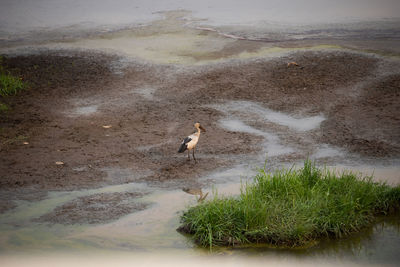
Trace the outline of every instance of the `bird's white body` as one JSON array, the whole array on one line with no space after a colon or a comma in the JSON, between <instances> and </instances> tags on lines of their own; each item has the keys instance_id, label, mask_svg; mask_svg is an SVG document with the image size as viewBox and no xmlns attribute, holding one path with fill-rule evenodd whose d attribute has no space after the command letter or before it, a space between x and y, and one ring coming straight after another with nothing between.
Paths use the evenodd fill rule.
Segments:
<instances>
[{"instance_id":1,"label":"bird's white body","mask_svg":"<svg viewBox=\"0 0 400 267\"><path fill-rule=\"evenodd\" d=\"M191 140L191 141L187 143L187 148L189 151L195 148L199 140L200 134L200 129L198 132L194 133L193 134L188 136Z\"/></svg>"},{"instance_id":2,"label":"bird's white body","mask_svg":"<svg viewBox=\"0 0 400 267\"><path fill-rule=\"evenodd\" d=\"M180 153L185 152L183 151L188 150L188 158L190 161L190 156L189 152L192 151L193 151L193 157L196 162L196 158L194 156L194 152L197 144L199 140L200 135L202 129L205 133L205 129L198 123L197 124L196 122L195 127L197 130L198 131L186 137L182 142L180 147L178 151Z\"/></svg>"}]
</instances>

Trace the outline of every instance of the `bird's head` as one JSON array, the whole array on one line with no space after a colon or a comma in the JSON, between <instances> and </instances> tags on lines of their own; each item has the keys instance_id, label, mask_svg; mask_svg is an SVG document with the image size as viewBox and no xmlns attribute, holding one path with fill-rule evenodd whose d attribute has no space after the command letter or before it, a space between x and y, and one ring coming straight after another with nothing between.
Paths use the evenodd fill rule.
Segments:
<instances>
[{"instance_id":1,"label":"bird's head","mask_svg":"<svg viewBox=\"0 0 400 267\"><path fill-rule=\"evenodd\" d=\"M195 123L194 127L195 125L195 128L199 129L204 132L206 132L206 130L199 124L201 123Z\"/></svg>"}]
</instances>

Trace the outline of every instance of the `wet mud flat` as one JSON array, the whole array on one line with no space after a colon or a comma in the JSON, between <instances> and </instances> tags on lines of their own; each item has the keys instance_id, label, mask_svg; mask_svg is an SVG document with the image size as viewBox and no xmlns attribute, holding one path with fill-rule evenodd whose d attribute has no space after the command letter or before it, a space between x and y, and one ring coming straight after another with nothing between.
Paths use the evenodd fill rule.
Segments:
<instances>
[{"instance_id":1,"label":"wet mud flat","mask_svg":"<svg viewBox=\"0 0 400 267\"><path fill-rule=\"evenodd\" d=\"M2 99L12 110L1 115L0 183L2 212L12 209L18 200L41 200L50 191L80 190L136 182L167 189L210 186L211 180L198 179L214 172L254 158L268 158L272 165L297 162L310 156L323 163L338 155L323 154L323 149L333 147L338 151L344 151L343 161L350 157L376 161L395 160L400 157L400 74L399 61L372 55L340 50L294 52L275 58L240 59L199 66L161 65L132 61L127 62L121 57L95 52L80 52L63 50L38 53L33 55L5 56L3 61L6 68L29 83L29 89L14 97ZM110 221L99 212L94 212L87 218L93 199L81 198L56 208L50 213L41 217L40 221L57 222L61 218L69 223ZM115 193L92 196L114 219L146 207L139 204L124 206L126 199L141 198L136 193L128 194ZM186 154L176 154L182 138L194 130L193 125L197 120L208 130L201 137L197 154L198 163L186 161ZM300 128L279 118L302 122L302 118L316 119L314 127ZM277 116L278 120L262 118L266 114ZM287 64L296 61L297 66ZM117 173L110 172L114 167Z\"/></svg>"},{"instance_id":2,"label":"wet mud flat","mask_svg":"<svg viewBox=\"0 0 400 267\"><path fill-rule=\"evenodd\" d=\"M138 198L144 195L138 193L121 192L117 193L103 193L80 197L64 204L54 209L53 211L38 218L33 221L40 222L48 222L60 224L93 224L110 222L124 215L146 209L147 205L148 204L131 202L127 201L128 200Z\"/></svg>"}]
</instances>

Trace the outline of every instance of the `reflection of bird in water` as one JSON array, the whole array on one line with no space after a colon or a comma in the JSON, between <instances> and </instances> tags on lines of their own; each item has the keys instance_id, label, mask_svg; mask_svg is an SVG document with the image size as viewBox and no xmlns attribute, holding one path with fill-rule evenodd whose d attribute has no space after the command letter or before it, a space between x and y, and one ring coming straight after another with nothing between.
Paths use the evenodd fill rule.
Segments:
<instances>
[{"instance_id":1,"label":"reflection of bird in water","mask_svg":"<svg viewBox=\"0 0 400 267\"><path fill-rule=\"evenodd\" d=\"M188 150L188 159L190 162L190 150L193 150L193 157L196 163L196 159L194 155L196 146L198 142L200 135L201 131L206 132L206 130L199 124L201 123L195 123L195 125L194 125L197 130L197 132L190 135L184 139L178 151L179 153L183 153L186 150Z\"/></svg>"},{"instance_id":2,"label":"reflection of bird in water","mask_svg":"<svg viewBox=\"0 0 400 267\"><path fill-rule=\"evenodd\" d=\"M207 191L207 193L203 195L202 189L200 188L183 188L182 190L187 193L190 194L195 195L199 195L199 197L198 202L204 201L206 197L207 197L209 193Z\"/></svg>"}]
</instances>

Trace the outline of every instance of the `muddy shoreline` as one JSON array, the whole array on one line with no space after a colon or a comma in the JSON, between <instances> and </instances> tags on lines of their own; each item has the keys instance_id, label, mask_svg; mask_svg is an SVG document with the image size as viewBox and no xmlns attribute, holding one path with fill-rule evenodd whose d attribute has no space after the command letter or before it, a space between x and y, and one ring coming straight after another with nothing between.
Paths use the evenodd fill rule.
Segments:
<instances>
[{"instance_id":1,"label":"muddy shoreline","mask_svg":"<svg viewBox=\"0 0 400 267\"><path fill-rule=\"evenodd\" d=\"M243 131L235 131L220 127L228 111L213 107L226 105L235 118L239 118L255 129L274 131L282 144L293 146L294 152L272 156L270 160L282 163L302 160L316 153L319 147L329 145L357 157L383 161L400 158L400 74L398 61L376 56L337 50L296 52L274 59L235 60L223 63L183 68L175 65L161 65L133 62L123 65L120 57L93 52L80 52L66 50L14 57L4 55L4 66L11 72L28 82L30 88L16 96L1 100L12 108L0 116L0 169L1 213L12 209L18 199L42 199L48 191L63 191L94 188L110 185L137 182L173 189L205 186L197 179L218 170L231 166L263 151L259 144L267 137ZM308 131L297 131L285 126L247 117L234 108L241 103L256 103L256 106L297 117L324 116L319 128ZM195 120L201 122L207 130L201 139L197 153L198 163L187 162L185 156L177 153L181 139L192 132ZM104 169L114 167L129 170L127 175L111 175ZM114 203L130 197L126 195L104 201ZM119 215L126 214L135 209L123 208ZM299 66L288 66L288 62L296 62ZM55 161L62 161L64 165L56 165Z\"/></svg>"}]
</instances>

